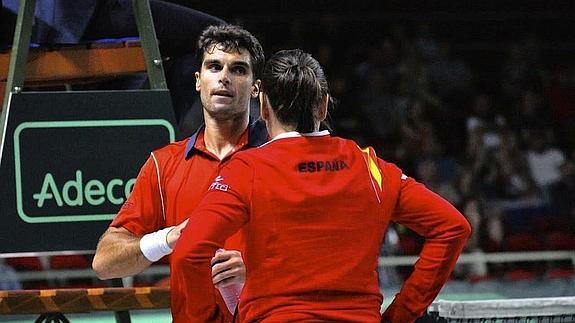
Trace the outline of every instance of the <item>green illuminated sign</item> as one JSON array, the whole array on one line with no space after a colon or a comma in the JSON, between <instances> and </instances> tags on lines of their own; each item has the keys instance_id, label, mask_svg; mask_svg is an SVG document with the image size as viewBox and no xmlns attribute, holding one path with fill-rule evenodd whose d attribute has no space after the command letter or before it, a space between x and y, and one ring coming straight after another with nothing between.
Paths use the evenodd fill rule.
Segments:
<instances>
[{"instance_id":1,"label":"green illuminated sign","mask_svg":"<svg viewBox=\"0 0 575 323\"><path fill-rule=\"evenodd\" d=\"M67 181L63 186L61 194L53 175L51 173L47 173L44 178L40 193L33 194L33 199L37 201L37 207L42 208L46 200L54 199L59 207L66 206L84 206L84 199L87 204L95 206L103 204L107 200L113 204L118 205L124 203L124 198L128 197L135 182L135 178L128 180L124 186L124 181L116 178L111 180L107 185L98 180L94 179L90 180L84 185L82 180L83 178L81 170L77 170L75 180ZM124 187L123 192L125 196L119 197L114 195L114 190L115 186Z\"/></svg>"},{"instance_id":2,"label":"green illuminated sign","mask_svg":"<svg viewBox=\"0 0 575 323\"><path fill-rule=\"evenodd\" d=\"M48 202L53 202L58 208L65 208L76 207L80 209L87 206L99 206L107 202L112 205L121 205L128 196L135 181L134 177L124 179L115 177L104 181L93 178L86 178L82 169L74 169L74 178L67 178L61 187L57 184L64 179L58 178L51 172L45 172L40 187L30 196L24 196L22 176L22 169L21 140L22 134L31 129L76 128L133 127L137 126L154 127L160 126L166 129L171 143L175 140L175 132L172 125L168 121L161 119L128 119L126 120L101 120L79 121L57 121L25 122L18 125L14 132L14 155L17 213L22 220L28 223L47 223L93 221L104 221L111 220L115 215L114 213L68 214L30 215L25 212L24 201L34 201L33 205L37 210L42 210Z\"/></svg>"}]
</instances>

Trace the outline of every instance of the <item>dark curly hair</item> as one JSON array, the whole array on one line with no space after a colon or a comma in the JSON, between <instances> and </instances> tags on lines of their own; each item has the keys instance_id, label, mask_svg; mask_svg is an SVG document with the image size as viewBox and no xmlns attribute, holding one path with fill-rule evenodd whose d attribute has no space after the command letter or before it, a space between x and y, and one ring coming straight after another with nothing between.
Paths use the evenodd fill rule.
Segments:
<instances>
[{"instance_id":1,"label":"dark curly hair","mask_svg":"<svg viewBox=\"0 0 575 323\"><path fill-rule=\"evenodd\" d=\"M254 79L259 79L261 75L264 66L265 60L264 52L260 43L251 33L241 27L234 25L219 25L207 27L202 33L198 41L198 47L197 56L200 67L202 63L205 53L211 53L216 45L226 52L236 51L239 52L241 48L247 50L250 54L250 59L253 69Z\"/></svg>"}]
</instances>

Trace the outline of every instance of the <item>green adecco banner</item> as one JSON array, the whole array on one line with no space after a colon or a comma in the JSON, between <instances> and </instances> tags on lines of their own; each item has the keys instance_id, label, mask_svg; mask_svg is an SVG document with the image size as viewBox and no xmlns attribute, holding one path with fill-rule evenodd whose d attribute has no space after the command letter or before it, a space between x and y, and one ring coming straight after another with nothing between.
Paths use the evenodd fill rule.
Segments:
<instances>
[{"instance_id":1,"label":"green adecco banner","mask_svg":"<svg viewBox=\"0 0 575 323\"><path fill-rule=\"evenodd\" d=\"M54 92L28 92L12 95L1 148L0 179L0 253L38 252L76 250L94 250L99 237L131 192L137 173L151 151L175 140L172 111L168 91L158 90L140 91Z\"/></svg>"}]
</instances>

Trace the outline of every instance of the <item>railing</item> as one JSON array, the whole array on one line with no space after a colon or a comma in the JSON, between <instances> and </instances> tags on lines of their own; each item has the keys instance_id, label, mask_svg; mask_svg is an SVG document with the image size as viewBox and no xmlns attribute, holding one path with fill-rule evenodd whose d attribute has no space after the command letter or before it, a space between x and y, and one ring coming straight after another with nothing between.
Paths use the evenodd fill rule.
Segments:
<instances>
[{"instance_id":1,"label":"railing","mask_svg":"<svg viewBox=\"0 0 575 323\"><path fill-rule=\"evenodd\" d=\"M38 322L50 322L56 320L61 320L55 322L68 322L65 316L70 313L101 311L115 311L117 322L130 322L128 310L141 309L164 309L169 308L169 287L143 287L131 288L134 277L128 277L122 281L127 288L90 288L0 291L0 314L39 314ZM488 263L529 262L569 260L575 265L575 251L541 251L539 252L511 252L489 253L475 252L461 255L457 264L473 263L484 266ZM91 268L80 269L49 270L16 272L16 278L22 282L37 280L60 280L97 277ZM383 267L398 266L412 266L417 260L418 256L392 256L379 258L379 266ZM138 277L169 276L169 265L155 265L136 276ZM0 254L0 259L16 255ZM45 254L41 257L50 257Z\"/></svg>"},{"instance_id":2,"label":"railing","mask_svg":"<svg viewBox=\"0 0 575 323\"><path fill-rule=\"evenodd\" d=\"M470 263L482 265L489 263L527 262L566 260L570 260L575 268L575 251L532 251L528 252L505 252L489 253L477 252L462 254L459 258L457 264L465 264ZM381 257L379 260L379 266L406 266L413 265L418 258L417 256L395 256L391 257Z\"/></svg>"},{"instance_id":3,"label":"railing","mask_svg":"<svg viewBox=\"0 0 575 323\"><path fill-rule=\"evenodd\" d=\"M570 260L575 268L575 251L539 251L537 252L506 252L490 253L476 252L463 254L459 257L458 264L476 264L484 266L488 263L530 262L547 261ZM21 282L46 279L46 280L59 279L97 278L92 269L87 268L85 269L70 269L16 272L16 276ZM379 262L379 267L412 266L417 260L418 256L390 256L388 257L380 257ZM136 276L143 277L169 275L169 265L154 265ZM130 279L124 280L129 286Z\"/></svg>"}]
</instances>

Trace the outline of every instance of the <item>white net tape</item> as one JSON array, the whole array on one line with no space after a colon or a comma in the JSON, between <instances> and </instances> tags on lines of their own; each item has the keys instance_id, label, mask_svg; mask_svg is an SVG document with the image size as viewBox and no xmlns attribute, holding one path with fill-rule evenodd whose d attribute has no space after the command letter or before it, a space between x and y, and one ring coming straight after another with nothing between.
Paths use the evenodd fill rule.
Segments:
<instances>
[{"instance_id":1,"label":"white net tape","mask_svg":"<svg viewBox=\"0 0 575 323\"><path fill-rule=\"evenodd\" d=\"M526 317L570 316L575 315L575 297L552 297L548 298L537 298L496 300L468 301L451 301L439 300L433 303L429 308L429 312L436 312L440 318L459 319L503 318Z\"/></svg>"}]
</instances>

